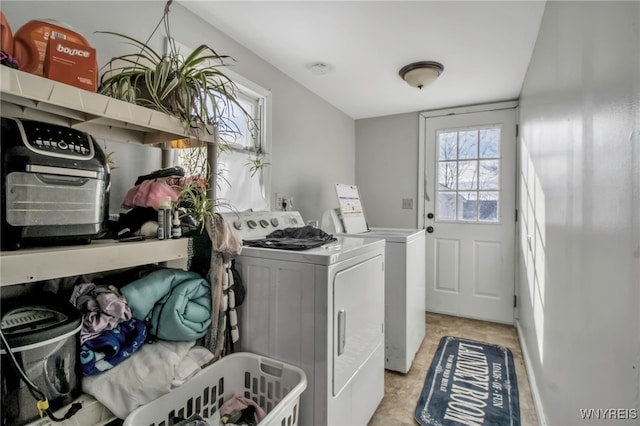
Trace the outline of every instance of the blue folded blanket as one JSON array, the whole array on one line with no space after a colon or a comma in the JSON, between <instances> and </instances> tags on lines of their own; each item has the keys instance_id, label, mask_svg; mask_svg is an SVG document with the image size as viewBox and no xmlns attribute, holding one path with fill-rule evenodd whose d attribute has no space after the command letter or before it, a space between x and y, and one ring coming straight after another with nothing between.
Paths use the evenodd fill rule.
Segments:
<instances>
[{"instance_id":1,"label":"blue folded blanket","mask_svg":"<svg viewBox=\"0 0 640 426\"><path fill-rule=\"evenodd\" d=\"M149 322L150 334L162 340L175 341L189 341L196 340L204 335L211 322L211 291L209 282L197 273L176 269L162 269L153 272L121 288L121 293L125 296L130 307L134 318Z\"/></svg>"},{"instance_id":2,"label":"blue folded blanket","mask_svg":"<svg viewBox=\"0 0 640 426\"><path fill-rule=\"evenodd\" d=\"M145 343L147 335L147 330L146 326L142 321L132 318L131 320L120 323L117 327L111 330L107 330L92 339L85 341L81 346L80 354L81 368L83 375L88 376L95 375L110 369L119 364L128 358L134 353Z\"/></svg>"}]
</instances>

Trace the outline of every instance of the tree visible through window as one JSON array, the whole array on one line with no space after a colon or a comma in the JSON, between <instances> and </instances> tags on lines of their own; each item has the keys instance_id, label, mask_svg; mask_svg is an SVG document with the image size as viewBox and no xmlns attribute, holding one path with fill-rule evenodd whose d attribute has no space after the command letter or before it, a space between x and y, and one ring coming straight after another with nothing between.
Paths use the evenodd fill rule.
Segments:
<instances>
[{"instance_id":1,"label":"tree visible through window","mask_svg":"<svg viewBox=\"0 0 640 426\"><path fill-rule=\"evenodd\" d=\"M456 130L451 129L439 131L437 135L437 180L438 184L437 193L437 219L444 221L479 222L499 223L500 177L500 142L501 128L493 126L480 128Z\"/></svg>"}]
</instances>

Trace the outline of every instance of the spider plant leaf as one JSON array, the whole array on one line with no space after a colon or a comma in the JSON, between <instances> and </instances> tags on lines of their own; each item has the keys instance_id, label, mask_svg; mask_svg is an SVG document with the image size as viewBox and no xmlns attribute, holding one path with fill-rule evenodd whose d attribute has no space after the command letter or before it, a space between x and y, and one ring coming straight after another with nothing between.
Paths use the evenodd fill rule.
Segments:
<instances>
[{"instance_id":1,"label":"spider plant leaf","mask_svg":"<svg viewBox=\"0 0 640 426\"><path fill-rule=\"evenodd\" d=\"M180 83L180 79L176 76L174 76L170 82L169 80L169 83L165 85L164 89L160 96L161 99L165 99L177 88Z\"/></svg>"}]
</instances>

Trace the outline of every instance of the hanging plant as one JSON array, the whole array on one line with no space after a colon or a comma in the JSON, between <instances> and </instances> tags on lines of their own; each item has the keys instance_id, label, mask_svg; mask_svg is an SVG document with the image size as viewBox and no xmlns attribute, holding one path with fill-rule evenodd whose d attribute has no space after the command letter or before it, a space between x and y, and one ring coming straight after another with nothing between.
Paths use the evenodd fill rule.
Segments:
<instances>
[{"instance_id":1,"label":"hanging plant","mask_svg":"<svg viewBox=\"0 0 640 426\"><path fill-rule=\"evenodd\" d=\"M171 35L169 13L172 0L166 2L163 16L145 42L124 34L110 31L97 31L97 33L111 35L123 39L125 43L135 47L136 52L113 57L102 67L98 91L105 95L153 109L178 117L184 122L186 132L197 135L202 129L212 134L212 126L216 126L219 134L225 136L224 140L230 140L240 132L231 115L235 112L243 115L249 124L249 132L256 126L250 115L241 104L236 94L237 88L233 82L223 71L228 65L224 60L233 60L227 55L222 55L206 44L199 45L189 55L184 55ZM168 41L168 52L162 54L153 49L148 43L162 24Z\"/></svg>"},{"instance_id":2,"label":"hanging plant","mask_svg":"<svg viewBox=\"0 0 640 426\"><path fill-rule=\"evenodd\" d=\"M217 146L220 150L229 141L233 141L240 133L232 114L242 114L248 124L247 132L253 132L257 126L236 95L237 88L233 82L224 72L229 56L219 54L206 44L201 44L185 57L179 50L177 44L171 36L169 20L169 10L172 0L165 4L164 14L147 40L143 42L125 34L109 31L98 31L98 33L119 37L126 43L135 47L135 52L113 57L101 69L99 92L108 96L173 115L183 121L186 133L195 136L198 140L203 131L211 135L216 130L220 136ZM208 189L206 184L186 187L182 192L181 199L191 215L204 223L209 212L213 213L214 200L208 199ZM168 52L163 54L150 47L148 43L162 24L168 40ZM203 178L204 182L209 182L210 169L205 155L193 163L198 165L194 173Z\"/></svg>"}]
</instances>

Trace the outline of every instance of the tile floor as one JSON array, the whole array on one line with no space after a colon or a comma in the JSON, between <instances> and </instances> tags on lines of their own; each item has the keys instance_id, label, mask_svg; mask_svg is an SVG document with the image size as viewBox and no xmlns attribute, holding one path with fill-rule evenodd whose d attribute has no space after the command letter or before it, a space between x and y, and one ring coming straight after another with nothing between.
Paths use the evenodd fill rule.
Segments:
<instances>
[{"instance_id":1,"label":"tile floor","mask_svg":"<svg viewBox=\"0 0 640 426\"><path fill-rule=\"evenodd\" d=\"M506 346L512 351L517 374L522 426L538 426L538 421L533 403L529 384L525 368L520 344L515 327L506 325L437 314L426 313L426 336L414 360L410 370L407 374L385 371L385 395L368 426L415 426L414 414L415 406L423 386L425 377L441 338L447 335L461 337Z\"/></svg>"}]
</instances>

